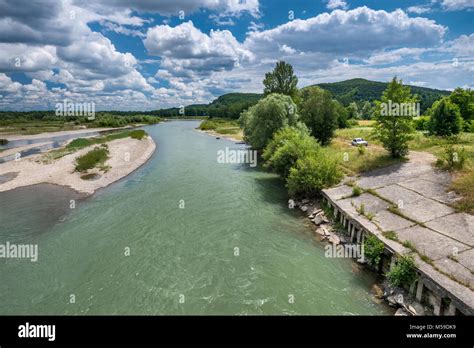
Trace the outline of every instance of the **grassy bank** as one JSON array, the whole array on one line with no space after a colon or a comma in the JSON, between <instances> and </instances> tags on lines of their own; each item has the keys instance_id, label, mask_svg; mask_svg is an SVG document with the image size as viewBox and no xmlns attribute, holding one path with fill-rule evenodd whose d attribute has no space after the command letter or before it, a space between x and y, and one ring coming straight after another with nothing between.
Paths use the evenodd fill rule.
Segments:
<instances>
[{"instance_id":1,"label":"grassy bank","mask_svg":"<svg viewBox=\"0 0 474 348\"><path fill-rule=\"evenodd\" d=\"M130 137L134 139L140 140L149 135L143 130L129 130L125 131L116 132L99 137L91 138L79 138L75 139L69 143L66 147L58 149L52 150L47 153L42 157L41 161L45 163L49 163L62 157L73 153L88 146L105 144L111 141L125 138Z\"/></svg>"},{"instance_id":2,"label":"grassy bank","mask_svg":"<svg viewBox=\"0 0 474 348\"><path fill-rule=\"evenodd\" d=\"M236 139L241 140L243 139L243 135L242 130L236 120L222 119L216 119L212 118L214 119L209 119L204 121L200 124L199 129L210 133L216 135L229 136Z\"/></svg>"}]
</instances>

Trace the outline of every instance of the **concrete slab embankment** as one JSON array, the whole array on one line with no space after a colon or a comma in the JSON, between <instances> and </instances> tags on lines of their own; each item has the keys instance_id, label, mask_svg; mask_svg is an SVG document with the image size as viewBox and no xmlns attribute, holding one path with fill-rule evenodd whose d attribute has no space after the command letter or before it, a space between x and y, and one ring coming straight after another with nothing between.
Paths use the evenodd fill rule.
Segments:
<instances>
[{"instance_id":1,"label":"concrete slab embankment","mask_svg":"<svg viewBox=\"0 0 474 348\"><path fill-rule=\"evenodd\" d=\"M431 164L420 161L411 161L404 163L376 170L351 181L351 185L357 185L365 191L360 196L352 197L352 187L345 184L322 191L324 197L334 209L336 216L347 229L354 241L363 242L364 235L372 234L378 237L385 245L387 250L396 258L397 254L414 253L416 257L419 277L418 283L412 287L413 294L417 299L433 306L435 315L462 313L474 315L474 260L474 216L464 213L456 212L449 204L460 198L453 192L448 192L447 188L451 179L449 173L435 170ZM386 238L389 231L392 239Z\"/></svg>"}]
</instances>

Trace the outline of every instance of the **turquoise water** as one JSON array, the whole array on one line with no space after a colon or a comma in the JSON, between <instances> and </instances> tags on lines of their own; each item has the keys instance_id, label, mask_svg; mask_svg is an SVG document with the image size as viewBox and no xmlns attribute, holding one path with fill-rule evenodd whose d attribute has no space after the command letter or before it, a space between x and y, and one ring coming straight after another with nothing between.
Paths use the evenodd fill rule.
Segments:
<instances>
[{"instance_id":1,"label":"turquoise water","mask_svg":"<svg viewBox=\"0 0 474 348\"><path fill-rule=\"evenodd\" d=\"M282 182L274 175L243 165L217 163L217 151L226 148L244 148L225 139L219 140L193 130L199 123L194 121L173 121L145 128L157 143L157 150L149 162L131 175L88 198L78 201L74 209L69 208L69 198L76 199L68 189L51 190L51 194L40 193L42 185L31 189L31 201L25 193L0 194L1 243L9 242L35 243L39 244L39 260L35 263L28 260L0 259L0 314L390 314L386 306L373 303L370 289L375 280L370 273L358 272L351 260L325 258L323 246L315 242L304 217L286 207L287 197Z\"/></svg>"}]
</instances>

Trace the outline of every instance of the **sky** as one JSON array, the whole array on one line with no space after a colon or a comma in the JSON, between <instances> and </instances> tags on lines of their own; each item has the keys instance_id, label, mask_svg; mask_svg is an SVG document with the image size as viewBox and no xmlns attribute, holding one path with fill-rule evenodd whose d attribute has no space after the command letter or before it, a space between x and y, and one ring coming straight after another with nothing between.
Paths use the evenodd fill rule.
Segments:
<instances>
[{"instance_id":1,"label":"sky","mask_svg":"<svg viewBox=\"0 0 474 348\"><path fill-rule=\"evenodd\" d=\"M474 88L474 0L416 0L406 1L384 0L191 0L63 0L0 0L0 110L53 110L55 104L65 102L94 103L96 110L153 110L197 103L208 103L220 95L231 92L262 92L264 74L272 70L278 60L283 60L293 65L300 87L323 82L335 82L354 78L387 81L396 76L408 84L439 89Z\"/></svg>"}]
</instances>

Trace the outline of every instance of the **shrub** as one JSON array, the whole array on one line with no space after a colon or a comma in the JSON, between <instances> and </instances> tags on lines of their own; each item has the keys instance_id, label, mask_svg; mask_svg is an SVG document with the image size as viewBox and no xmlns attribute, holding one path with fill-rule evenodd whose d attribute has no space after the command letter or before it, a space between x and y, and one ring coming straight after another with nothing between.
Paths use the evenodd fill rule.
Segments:
<instances>
[{"instance_id":1,"label":"shrub","mask_svg":"<svg viewBox=\"0 0 474 348\"><path fill-rule=\"evenodd\" d=\"M309 196L313 196L319 194L321 189L337 184L341 179L343 175L337 165L337 162L333 159L321 148L319 151L310 153L306 156L297 160L295 166L291 168L287 181L287 185L290 195L304 194Z\"/></svg>"},{"instance_id":2,"label":"shrub","mask_svg":"<svg viewBox=\"0 0 474 348\"><path fill-rule=\"evenodd\" d=\"M83 172L95 167L99 165L104 163L108 158L109 151L106 145L102 145L99 147L97 147L85 154L81 156L76 159L76 165L75 170L79 172Z\"/></svg>"},{"instance_id":3,"label":"shrub","mask_svg":"<svg viewBox=\"0 0 474 348\"><path fill-rule=\"evenodd\" d=\"M364 155L366 151L366 146L360 145L357 146L359 155Z\"/></svg>"},{"instance_id":4,"label":"shrub","mask_svg":"<svg viewBox=\"0 0 474 348\"><path fill-rule=\"evenodd\" d=\"M376 237L372 235L367 235L365 239L364 240L364 257L367 258L368 262L373 265L376 266L380 263L381 257L383 253L385 247L383 243Z\"/></svg>"},{"instance_id":5,"label":"shrub","mask_svg":"<svg viewBox=\"0 0 474 348\"><path fill-rule=\"evenodd\" d=\"M295 126L297 122L298 118L296 105L289 96L278 94L272 94L262 99L255 105L251 107L246 111L242 113L239 121L242 126L245 138L254 149L263 149L271 140L275 132L280 129L287 126Z\"/></svg>"},{"instance_id":6,"label":"shrub","mask_svg":"<svg viewBox=\"0 0 474 348\"><path fill-rule=\"evenodd\" d=\"M7 139L0 139L0 145L5 145L9 142L8 141Z\"/></svg>"},{"instance_id":7,"label":"shrub","mask_svg":"<svg viewBox=\"0 0 474 348\"><path fill-rule=\"evenodd\" d=\"M462 119L460 115L459 107L455 104L451 102L449 98L444 98L434 103L432 107L431 116L430 120L429 127L431 133L440 136L448 136L457 134L461 132L462 128Z\"/></svg>"},{"instance_id":8,"label":"shrub","mask_svg":"<svg viewBox=\"0 0 474 348\"><path fill-rule=\"evenodd\" d=\"M141 140L148 134L143 130L132 130L134 131L130 131L129 136L134 139Z\"/></svg>"},{"instance_id":9,"label":"shrub","mask_svg":"<svg viewBox=\"0 0 474 348\"><path fill-rule=\"evenodd\" d=\"M355 185L352 188L352 196L355 197L360 196L362 192L362 190L359 186Z\"/></svg>"},{"instance_id":10,"label":"shrub","mask_svg":"<svg viewBox=\"0 0 474 348\"><path fill-rule=\"evenodd\" d=\"M201 123L199 128L202 130L214 130L217 128L217 124L214 121L206 120Z\"/></svg>"},{"instance_id":11,"label":"shrub","mask_svg":"<svg viewBox=\"0 0 474 348\"><path fill-rule=\"evenodd\" d=\"M467 153L464 147L455 146L456 139L450 139L444 147L444 151L438 156L437 162L436 162L438 166L443 167L450 171L455 170L459 170L463 168L467 159Z\"/></svg>"},{"instance_id":12,"label":"shrub","mask_svg":"<svg viewBox=\"0 0 474 348\"><path fill-rule=\"evenodd\" d=\"M276 132L271 142L266 147L261 157L266 161L265 166L272 169L275 172L286 178L290 172L290 168L294 166L298 159L302 158L310 153L319 149L319 145L315 139L309 135L307 128L303 124L297 127L286 127Z\"/></svg>"},{"instance_id":13,"label":"shrub","mask_svg":"<svg viewBox=\"0 0 474 348\"><path fill-rule=\"evenodd\" d=\"M347 122L347 126L348 128L355 127L359 125L358 121L355 119L348 119Z\"/></svg>"},{"instance_id":14,"label":"shrub","mask_svg":"<svg viewBox=\"0 0 474 348\"><path fill-rule=\"evenodd\" d=\"M410 285L417 278L415 262L413 256L409 255L403 255L399 257L396 263L392 268L387 275L389 281L391 285L395 286L404 285L402 284Z\"/></svg>"},{"instance_id":15,"label":"shrub","mask_svg":"<svg viewBox=\"0 0 474 348\"><path fill-rule=\"evenodd\" d=\"M414 118L414 125L416 130L421 131L428 131L429 129L430 116L421 116L420 117Z\"/></svg>"},{"instance_id":16,"label":"shrub","mask_svg":"<svg viewBox=\"0 0 474 348\"><path fill-rule=\"evenodd\" d=\"M93 141L89 139L83 138L78 138L73 140L65 147L68 149L77 149L86 147L93 144Z\"/></svg>"}]
</instances>

